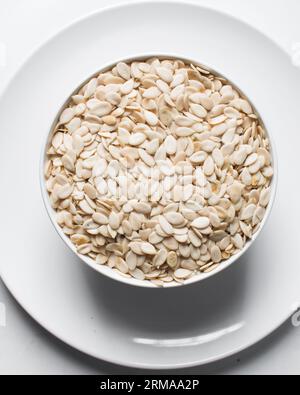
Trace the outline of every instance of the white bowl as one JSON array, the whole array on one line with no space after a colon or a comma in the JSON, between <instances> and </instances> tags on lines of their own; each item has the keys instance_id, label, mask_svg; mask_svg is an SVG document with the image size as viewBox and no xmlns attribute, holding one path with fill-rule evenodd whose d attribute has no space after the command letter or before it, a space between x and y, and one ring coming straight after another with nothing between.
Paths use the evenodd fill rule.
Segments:
<instances>
[{"instance_id":1,"label":"white bowl","mask_svg":"<svg viewBox=\"0 0 300 395\"><path fill-rule=\"evenodd\" d=\"M167 54L160 54L151 53L139 55L129 56L125 59L118 59L113 61L108 64L101 67L93 75L89 77L72 92L64 103L62 104L57 112L57 116L51 126L49 134L46 137L42 149L40 164L40 184L44 203L48 214L54 227L59 235L66 244L83 262L96 271L114 280L133 286L151 288L159 288L149 281L143 280L143 281L132 278L125 277L113 270L107 266L97 264L94 260L87 256L78 254L76 248L67 235L65 235L61 228L57 223L55 217L56 212L52 207L50 203L49 196L46 186L44 174L44 167L46 159L46 153L60 114L70 100L71 97L93 77L110 69L120 61L131 62L137 60L142 61L154 57L166 59L180 59L187 63L202 66L209 70L227 79L230 83L237 90L249 101L264 126L270 142L270 150L272 158L272 165L274 170L274 174L271 183L271 197L266 212L259 229L251 239L247 241L243 249L237 254L224 261L214 270L208 273L200 273L195 275L181 284L174 282L165 284L164 288L170 288L192 284L205 280L223 271L239 259L253 244L262 231L270 215L275 199L277 184L277 157L274 143L263 118L248 95L229 78L213 68L198 61L188 59L181 55Z\"/></svg>"}]
</instances>

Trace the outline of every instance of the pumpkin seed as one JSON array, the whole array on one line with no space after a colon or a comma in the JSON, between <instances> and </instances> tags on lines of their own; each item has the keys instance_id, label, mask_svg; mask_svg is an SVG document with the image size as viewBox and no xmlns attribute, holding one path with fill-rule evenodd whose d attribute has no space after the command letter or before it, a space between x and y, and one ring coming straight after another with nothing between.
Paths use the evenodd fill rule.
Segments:
<instances>
[{"instance_id":1,"label":"pumpkin seed","mask_svg":"<svg viewBox=\"0 0 300 395\"><path fill-rule=\"evenodd\" d=\"M167 263L170 268L175 269L177 267L178 261L177 255L176 252L172 251L167 255Z\"/></svg>"},{"instance_id":2,"label":"pumpkin seed","mask_svg":"<svg viewBox=\"0 0 300 395\"><path fill-rule=\"evenodd\" d=\"M199 229L204 229L208 227L210 223L210 221L208 217L200 217L196 219L191 223L192 228L193 227Z\"/></svg>"},{"instance_id":3,"label":"pumpkin seed","mask_svg":"<svg viewBox=\"0 0 300 395\"><path fill-rule=\"evenodd\" d=\"M174 273L174 276L179 279L185 279L189 278L192 274L192 271L190 270L179 268L181 269L177 269Z\"/></svg>"}]
</instances>

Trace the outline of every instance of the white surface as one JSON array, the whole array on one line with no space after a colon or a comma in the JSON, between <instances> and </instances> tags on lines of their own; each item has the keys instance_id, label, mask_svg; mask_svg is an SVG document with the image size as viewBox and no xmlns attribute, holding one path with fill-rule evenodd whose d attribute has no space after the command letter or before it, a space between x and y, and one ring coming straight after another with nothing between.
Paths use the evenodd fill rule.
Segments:
<instances>
[{"instance_id":1,"label":"white surface","mask_svg":"<svg viewBox=\"0 0 300 395\"><path fill-rule=\"evenodd\" d=\"M275 364L276 358L270 356L270 359L265 359L267 355L264 355L264 361L265 365L258 366L258 365L251 366L252 359L247 356L248 360L244 368L245 368L244 372L249 373L254 373L253 369L257 369L256 371L282 372L280 370L281 368L283 373L284 371L283 369L289 369L285 371L287 373L299 373L298 367L299 365L299 354L298 357L298 363L296 359L294 365L289 365L287 360L280 366ZM17 355L13 354L13 352L8 353L10 361L9 363L5 358L2 362L1 360L0 371L16 371L12 369L18 369L22 372L28 372L29 366L28 360L25 357L23 366L19 365L19 369L18 367L13 368L13 364L14 360L18 360L20 362L19 354ZM58 368L59 363L53 359L53 368L49 364L48 371L45 367L41 368L40 362L30 368L32 372L53 372L55 368L56 369L60 369ZM97 366L102 366L102 369L107 367L109 369L111 368L106 365L104 366L95 362L91 362L86 357L80 356L76 353L72 352L71 355L78 355L78 359L86 362L87 369L92 369L89 371L93 372L95 371L91 370ZM0 341L2 341L5 336L11 336L11 330L13 329L8 330L9 326L9 307L13 308L13 303L10 307L7 303L8 325L5 329L0 328L1 333ZM217 368L220 372L223 366L230 366L230 360L223 363L213 366L207 367L205 371L215 371ZM299 340L299 330L294 329L294 333L293 337ZM44 355L42 359L50 363L52 359L49 353L49 357ZM84 370L84 367L78 367L76 367L80 370L74 370L74 372L88 372L88 370ZM61 355L64 355L64 359L71 354L66 355L65 347L62 347ZM42 350L37 350L37 357L40 358L43 351ZM276 352L285 353L289 350L286 348L281 348L283 349ZM258 346L258 350L255 356L259 359L260 357L259 348ZM72 11L74 11L76 3L72 2ZM199 371L203 371L203 368L199 369L193 369L193 372ZM117 371L121 372L125 372L127 370L122 368ZM60 373L64 372L62 368L60 368L62 370L55 370L56 372ZM53 344L55 341L53 339L49 339L49 342ZM229 2L223 1L222 3L232 4L233 2ZM4 340L5 344L8 345L10 341ZM239 369L239 372L242 372L243 364ZM294 350L297 348L294 342L293 349ZM272 337L276 340L278 335L276 335ZM36 328L35 324L30 324L34 328ZM274 352L276 351L273 348L269 351ZM254 3L252 0L251 5L252 9ZM49 18L49 9L46 14ZM76 356L73 362L75 365L76 361ZM24 45L19 46L24 50ZM262 15L264 13L262 7L261 8ZM21 347L15 347L20 351ZM12 343L16 344L15 338ZM243 355L249 355L249 350L248 352ZM295 15L295 12L291 12L292 15ZM46 2L43 2L43 6L45 6ZM293 41L298 41L294 37ZM111 371L116 371L113 367ZM212 1L209 3L218 3ZM280 15L282 21L282 15L278 14L278 16ZM2 331L5 334L2 337ZM71 367L67 367L67 369L72 369ZM236 4L239 2L235 1L234 3ZM7 353L2 353L0 354L4 355ZM280 359L282 359L282 355L280 355ZM68 372L72 372L71 370L67 370ZM24 12L21 16L24 17ZM273 13L271 18L274 18ZM86 1L87 5L90 3ZM264 3L270 3L266 1ZM10 2L11 5L14 2ZM21 324L24 324L23 320ZM23 337L26 339L29 337ZM24 351L23 353L20 355L24 355ZM41 369L40 371L37 366ZM290 2L291 4L295 2ZM41 35L38 36L41 38ZM29 1L26 3L30 3ZM286 5L286 1L284 4ZM225 373L226 367L224 371ZM266 341L269 342L270 340ZM57 17L56 20L57 23ZM25 330L24 333L25 336ZM265 354L265 352L262 353Z\"/></svg>"},{"instance_id":2,"label":"white surface","mask_svg":"<svg viewBox=\"0 0 300 395\"><path fill-rule=\"evenodd\" d=\"M293 114L297 113L300 100L300 79L288 56L267 38L243 23L215 11L180 3L151 2L116 8L91 16L69 27L44 45L24 66L13 80L0 103L2 127L0 165L2 169L10 162L10 172L3 172L1 180L7 193L0 195L0 205L5 208L2 213L2 222L5 226L5 232L1 232L1 239L6 248L2 251L1 272L3 280L19 302L34 318L58 338L80 350L98 358L128 366L154 368L187 367L218 360L254 344L283 323L300 302L300 267L296 259L299 244L298 219L292 214L283 222L288 206L291 213L298 205L298 195L286 193L298 175L297 148L300 144L298 131L294 127ZM270 218L256 243L231 267L203 282L170 290L136 288L114 282L90 270L63 245L49 225L40 195L39 172L40 147L58 110L77 84L104 64L135 54L153 52L153 42L158 53L172 52L187 58L196 59L222 72L242 89L256 105L274 140L279 160L279 182L276 202ZM17 230L13 210L18 207L18 222L25 227L16 249L14 235ZM178 28L183 15L185 19L185 42ZM260 63L251 61L255 57L261 59L268 74L262 72ZM201 46L195 45L195 37L205 37ZM282 271L282 264L285 260L289 262L289 270ZM138 39L132 40L133 27L139 32ZM212 51L217 40L223 51ZM12 183L10 174L18 174L18 180ZM172 15L166 28L164 15ZM11 145L15 156L18 161L11 161ZM120 37L128 44L119 48ZM289 129L290 140L281 132ZM282 84L274 85L274 75ZM155 31L151 21L155 19L156 27ZM26 190L20 200L19 193ZM232 47L240 50L233 52Z\"/></svg>"}]
</instances>

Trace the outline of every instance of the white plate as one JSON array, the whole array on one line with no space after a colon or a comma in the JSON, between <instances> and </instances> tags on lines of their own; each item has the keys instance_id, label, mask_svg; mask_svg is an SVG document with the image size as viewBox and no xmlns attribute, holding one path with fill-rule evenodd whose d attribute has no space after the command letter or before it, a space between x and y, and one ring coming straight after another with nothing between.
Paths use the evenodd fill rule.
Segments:
<instances>
[{"instance_id":1,"label":"white plate","mask_svg":"<svg viewBox=\"0 0 300 395\"><path fill-rule=\"evenodd\" d=\"M299 70L293 67L287 55L266 37L241 22L214 11L196 6L177 3L152 2L118 7L94 14L74 24L49 41L30 58L13 80L0 102L1 128L0 162L1 180L1 277L12 293L29 314L54 335L75 348L100 359L132 367L165 368L185 367L217 360L246 348L263 338L279 326L300 304L300 267L297 261L299 246L299 175L298 149L300 141L297 128L300 97ZM58 110L69 94L80 82L106 64L115 60L147 52L170 53L197 60L220 71L239 86L252 100L261 114L276 144L279 164L279 183L276 201L269 221L253 247L233 266L203 283L167 290L140 289L114 282L83 265L68 249L54 231L44 208L39 188L39 164L41 145Z\"/></svg>"}]
</instances>

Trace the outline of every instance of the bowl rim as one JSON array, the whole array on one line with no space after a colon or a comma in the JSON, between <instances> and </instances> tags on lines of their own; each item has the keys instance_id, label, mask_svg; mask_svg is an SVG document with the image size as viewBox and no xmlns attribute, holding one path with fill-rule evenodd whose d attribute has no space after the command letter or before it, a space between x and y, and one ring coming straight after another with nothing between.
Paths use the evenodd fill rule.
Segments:
<instances>
[{"instance_id":1,"label":"bowl rim","mask_svg":"<svg viewBox=\"0 0 300 395\"><path fill-rule=\"evenodd\" d=\"M97 272L111 279L124 284L141 288L160 289L168 289L188 286L202 281L212 277L222 272L228 268L245 254L258 238L262 232L270 216L276 197L278 182L278 157L275 143L266 122L245 90L237 86L232 79L224 75L213 67L192 59L181 54L170 53L158 54L154 52L145 52L147 53L134 54L125 58L117 59L106 63L74 89L59 107L57 114L44 137L41 149L39 169L39 180L42 198L47 213L53 226L60 237L63 241L80 260ZM144 61L152 58L167 59L176 59L199 66L226 79L239 93L249 101L262 124L269 140L272 162L272 166L274 173L270 184L271 192L270 199L263 219L258 230L251 239L247 240L245 246L240 252L226 260L221 262L216 269L208 273L198 273L181 283L177 283L174 281L170 283L165 283L163 287L159 287L148 280L138 280L134 278L128 278L118 273L107 266L97 264L92 258L79 254L68 236L64 234L61 228L55 220L55 215L56 211L51 206L48 192L46 186L44 171L47 154L47 149L60 115L64 108L70 101L72 96L78 92L88 81L102 72L106 72L120 62L128 63L135 61Z\"/></svg>"}]
</instances>

